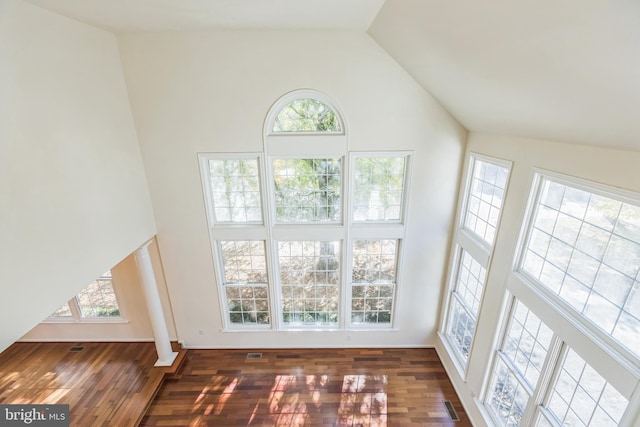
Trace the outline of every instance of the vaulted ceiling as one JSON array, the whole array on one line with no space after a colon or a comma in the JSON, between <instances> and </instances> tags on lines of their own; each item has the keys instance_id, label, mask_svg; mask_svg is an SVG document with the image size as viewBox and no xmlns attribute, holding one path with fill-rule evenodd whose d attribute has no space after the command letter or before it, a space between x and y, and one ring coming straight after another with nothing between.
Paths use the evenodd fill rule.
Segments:
<instances>
[{"instance_id":1,"label":"vaulted ceiling","mask_svg":"<svg viewBox=\"0 0 640 427\"><path fill-rule=\"evenodd\" d=\"M636 0L491 0L487 1L443 0L239 0L28 0L34 4L115 33L215 29L328 29L366 31L433 96L468 129L473 131L558 140L640 150L640 3Z\"/></svg>"}]
</instances>

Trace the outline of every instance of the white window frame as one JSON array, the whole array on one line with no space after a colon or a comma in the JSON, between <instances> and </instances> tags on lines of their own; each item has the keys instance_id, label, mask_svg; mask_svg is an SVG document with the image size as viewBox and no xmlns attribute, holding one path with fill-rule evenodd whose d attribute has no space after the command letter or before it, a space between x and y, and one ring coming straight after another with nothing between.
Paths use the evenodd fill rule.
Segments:
<instances>
[{"instance_id":1,"label":"white window frame","mask_svg":"<svg viewBox=\"0 0 640 427\"><path fill-rule=\"evenodd\" d=\"M629 403L619 425L623 427L632 427L640 415L640 359L590 322L575 310L559 296L521 269L523 259L533 227L535 213L540 201L542 185L545 178L557 183L607 197L637 205L640 195L624 190L542 169L535 168L527 208L525 212L512 266L512 272L508 276L506 282L507 293L512 303L508 304L499 323L502 324L489 365L488 372L479 401L483 404L490 398L490 388L498 352L504 339L513 302L516 298L523 303L544 323L553 331L555 342L551 345L537 385L522 418L522 425L533 425L544 411L542 407L548 403L563 360L564 353L570 348L620 393ZM495 424L488 410L484 410L485 420L491 424Z\"/></svg>"},{"instance_id":2,"label":"white window frame","mask_svg":"<svg viewBox=\"0 0 640 427\"><path fill-rule=\"evenodd\" d=\"M469 350L469 354L466 361L459 352L456 345L449 340L448 331L451 313L452 301L455 297L454 293L457 289L457 283L462 257L462 251L465 251L486 270L485 278L477 318L479 318L484 304L484 297L486 286L490 273L490 266L494 247L499 235L499 230L508 190L512 167L511 161L491 157L472 152L468 152L466 158L463 181L460 189L459 202L448 271L447 290L443 300L444 309L441 317L439 334L444 345L448 352L452 357L453 362L462 378L467 379L468 361L472 357L477 325L477 320ZM469 202L474 169L478 161L483 162L507 169L502 205L499 214L493 242L489 244L473 232L465 227L465 223Z\"/></svg>"},{"instance_id":3,"label":"white window frame","mask_svg":"<svg viewBox=\"0 0 640 427\"><path fill-rule=\"evenodd\" d=\"M274 302L270 284L273 280L273 271L268 262L271 248L268 243L266 222L267 210L265 206L265 192L263 183L265 182L264 163L262 153L198 153L206 209L211 248L218 286L220 317L225 330L261 330L270 329L274 322L272 309ZM270 325L252 325L232 323L230 319L226 294L222 251L219 245L219 241L264 241L267 260L267 270L270 313ZM262 222L230 223L216 223L215 218L209 171L209 160L256 160L258 167L258 176L260 183Z\"/></svg>"},{"instance_id":4,"label":"white window frame","mask_svg":"<svg viewBox=\"0 0 640 427\"><path fill-rule=\"evenodd\" d=\"M601 184L542 169L535 169L535 174L532 184L530 196L525 218L518 242L518 247L513 266L514 275L519 281L544 298L559 312L565 317L585 330L592 340L599 342L606 347L612 356L635 368L640 372L640 357L635 355L610 336L574 310L570 305L526 272L521 269L527 244L533 229L533 222L535 218L535 211L540 202L542 183L545 177L555 182L599 195L638 205L640 201L640 195L626 190L618 189Z\"/></svg>"},{"instance_id":5,"label":"white window frame","mask_svg":"<svg viewBox=\"0 0 640 427\"><path fill-rule=\"evenodd\" d=\"M118 316L90 317L83 317L77 295L67 301L71 314L71 316L49 316L41 323L129 323L123 312L123 307L120 302L118 286L116 284L118 281L117 274L114 270L116 269L111 269L111 282L120 314ZM96 279L100 279L105 276L100 276Z\"/></svg>"},{"instance_id":6,"label":"white window frame","mask_svg":"<svg viewBox=\"0 0 640 427\"><path fill-rule=\"evenodd\" d=\"M407 199L410 193L409 182L412 151L349 152L348 148L347 125L339 108L325 95L316 91L305 89L288 93L274 103L265 120L263 131L264 152L238 153L198 153L206 206L213 260L215 266L221 318L224 331L251 331L270 330L274 331L317 330L323 331L342 330L394 330L398 309L398 290L402 288L402 245L405 233ZM341 247L340 264L339 319L336 325L285 325L282 318L282 297L280 292L278 243L282 241L338 241ZM291 158L303 159L324 158L341 159L341 219L335 222L315 223L276 222L273 160ZM270 312L270 325L251 325L231 324L224 289L224 270L221 251L216 242L223 240L262 240L266 242L267 269ZM394 288L391 322L380 324L351 324L351 307L352 247L354 240L368 240L387 239L398 239L396 282ZM403 157L405 162L401 214L398 221L375 221L361 223L355 222L351 211L353 192L349 190L354 184L354 168L356 159L361 157ZM215 223L208 163L210 159L256 158L258 162L260 171L260 192L262 199L262 223ZM342 132L272 132L274 120L281 109L293 100L302 98L314 98L326 104L333 110L341 124Z\"/></svg>"}]
</instances>

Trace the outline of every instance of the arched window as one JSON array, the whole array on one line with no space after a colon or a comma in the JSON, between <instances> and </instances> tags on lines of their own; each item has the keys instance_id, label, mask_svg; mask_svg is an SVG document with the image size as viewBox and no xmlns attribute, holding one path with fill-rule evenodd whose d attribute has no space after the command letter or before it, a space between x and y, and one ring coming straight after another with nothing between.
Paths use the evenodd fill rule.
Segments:
<instances>
[{"instance_id":1,"label":"arched window","mask_svg":"<svg viewBox=\"0 0 640 427\"><path fill-rule=\"evenodd\" d=\"M342 126L338 117L334 110L326 104L314 98L302 98L295 99L284 106L276 116L272 130L273 133L290 132L342 132Z\"/></svg>"},{"instance_id":2,"label":"arched window","mask_svg":"<svg viewBox=\"0 0 640 427\"><path fill-rule=\"evenodd\" d=\"M368 152L349 152L346 122L337 105L327 96L317 91L305 89L287 93L274 103L267 114L263 127L264 149L262 153L200 153L201 167L207 203L225 329L330 330L353 328L392 328L400 250L404 234L404 210L409 153L400 151Z\"/></svg>"},{"instance_id":3,"label":"arched window","mask_svg":"<svg viewBox=\"0 0 640 427\"><path fill-rule=\"evenodd\" d=\"M304 89L291 92L283 96L273 105L267 118L265 135L300 134L344 134L345 130L341 116L337 109L325 95L317 91Z\"/></svg>"}]
</instances>

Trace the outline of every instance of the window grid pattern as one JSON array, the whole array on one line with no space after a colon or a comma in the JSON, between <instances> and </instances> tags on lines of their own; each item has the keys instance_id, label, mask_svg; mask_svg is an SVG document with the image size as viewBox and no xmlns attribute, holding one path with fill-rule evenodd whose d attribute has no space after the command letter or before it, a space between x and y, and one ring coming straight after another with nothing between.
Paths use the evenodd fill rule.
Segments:
<instances>
[{"instance_id":1,"label":"window grid pattern","mask_svg":"<svg viewBox=\"0 0 640 427\"><path fill-rule=\"evenodd\" d=\"M466 210L464 217L464 227L478 236L490 246L493 245L507 182L508 168L496 165L486 161L475 159L474 162L467 203Z\"/></svg>"},{"instance_id":2,"label":"window grid pattern","mask_svg":"<svg viewBox=\"0 0 640 427\"><path fill-rule=\"evenodd\" d=\"M113 287L111 273L109 270L82 291L76 296L81 315L86 318L103 317L120 317L120 312Z\"/></svg>"},{"instance_id":3,"label":"window grid pattern","mask_svg":"<svg viewBox=\"0 0 640 427\"><path fill-rule=\"evenodd\" d=\"M498 422L502 426L519 426L527 404L531 396L529 391L515 374L513 370L509 368L502 358L498 358L490 387L491 391L491 398L487 406Z\"/></svg>"},{"instance_id":4,"label":"window grid pattern","mask_svg":"<svg viewBox=\"0 0 640 427\"><path fill-rule=\"evenodd\" d=\"M70 307L68 303L66 303L49 316L51 317L58 318L69 318L73 316Z\"/></svg>"},{"instance_id":5,"label":"window grid pattern","mask_svg":"<svg viewBox=\"0 0 640 427\"><path fill-rule=\"evenodd\" d=\"M476 324L476 319L461 302L458 296L454 293L451 302L448 326L447 331L447 336L453 345L455 350L462 358L465 363L468 358L474 333Z\"/></svg>"},{"instance_id":6,"label":"window grid pattern","mask_svg":"<svg viewBox=\"0 0 640 427\"><path fill-rule=\"evenodd\" d=\"M571 349L569 349L562 364L561 369L546 407L557 425L612 427L618 426L628 404L628 400L616 390L599 374ZM538 426L545 426L544 422L539 422Z\"/></svg>"},{"instance_id":7,"label":"window grid pattern","mask_svg":"<svg viewBox=\"0 0 640 427\"><path fill-rule=\"evenodd\" d=\"M455 291L465 303L469 311L477 317L483 292L483 289L486 276L486 270L469 254L462 249L462 254L458 274Z\"/></svg>"},{"instance_id":8,"label":"window grid pattern","mask_svg":"<svg viewBox=\"0 0 640 427\"><path fill-rule=\"evenodd\" d=\"M303 242L287 241L278 243L282 305L282 320L285 325L333 325L338 323L338 306L340 283L340 246L338 242L302 241Z\"/></svg>"},{"instance_id":9,"label":"window grid pattern","mask_svg":"<svg viewBox=\"0 0 640 427\"><path fill-rule=\"evenodd\" d=\"M390 323L392 310L397 264L397 240L358 240L353 243L352 290L352 301L351 322L356 323Z\"/></svg>"},{"instance_id":10,"label":"window grid pattern","mask_svg":"<svg viewBox=\"0 0 640 427\"><path fill-rule=\"evenodd\" d=\"M256 325L268 325L270 322L270 317L267 284L261 286L241 285L225 285L225 290L229 315L229 321L233 324Z\"/></svg>"},{"instance_id":11,"label":"window grid pattern","mask_svg":"<svg viewBox=\"0 0 640 427\"><path fill-rule=\"evenodd\" d=\"M536 210L531 233L524 252L521 269L556 294L588 320L640 356L640 342L637 338L640 328L640 207L545 179L542 184L541 196Z\"/></svg>"},{"instance_id":12,"label":"window grid pattern","mask_svg":"<svg viewBox=\"0 0 640 427\"><path fill-rule=\"evenodd\" d=\"M209 159L209 168L210 183L214 210L215 221L219 223L241 223L262 222L262 212L259 177L258 159Z\"/></svg>"},{"instance_id":13,"label":"window grid pattern","mask_svg":"<svg viewBox=\"0 0 640 427\"><path fill-rule=\"evenodd\" d=\"M502 426L519 425L529 399L537 383L553 337L553 332L521 302L516 300L505 337L494 370L487 400L487 407Z\"/></svg>"},{"instance_id":14,"label":"window grid pattern","mask_svg":"<svg viewBox=\"0 0 640 427\"><path fill-rule=\"evenodd\" d=\"M270 319L267 282L267 275L265 245L265 241L221 241L220 245L224 267L224 283L229 319L232 324L259 325L270 324Z\"/></svg>"},{"instance_id":15,"label":"window grid pattern","mask_svg":"<svg viewBox=\"0 0 640 427\"><path fill-rule=\"evenodd\" d=\"M265 245L265 241L221 241L220 245L222 252L222 256L224 267L224 281L225 285L232 284L267 283L267 275Z\"/></svg>"},{"instance_id":16,"label":"window grid pattern","mask_svg":"<svg viewBox=\"0 0 640 427\"><path fill-rule=\"evenodd\" d=\"M355 177L353 221L398 221L401 215L405 165L405 157L380 158L372 157L356 158L355 167Z\"/></svg>"},{"instance_id":17,"label":"window grid pattern","mask_svg":"<svg viewBox=\"0 0 640 427\"><path fill-rule=\"evenodd\" d=\"M465 363L469 354L477 320L478 313L486 276L486 269L479 264L472 256L462 249L460 258L458 262L458 270L455 287L452 294L450 311L448 321L447 334L459 355L461 355Z\"/></svg>"},{"instance_id":18,"label":"window grid pattern","mask_svg":"<svg viewBox=\"0 0 640 427\"><path fill-rule=\"evenodd\" d=\"M341 159L278 159L273 161L275 192L276 221L292 223L325 222L336 222L341 220L341 192L342 174Z\"/></svg>"}]
</instances>

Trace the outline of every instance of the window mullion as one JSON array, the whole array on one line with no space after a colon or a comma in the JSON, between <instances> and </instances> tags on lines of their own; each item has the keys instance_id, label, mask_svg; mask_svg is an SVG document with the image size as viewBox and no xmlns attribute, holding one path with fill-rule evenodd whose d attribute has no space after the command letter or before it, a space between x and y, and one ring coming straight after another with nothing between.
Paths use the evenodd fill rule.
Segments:
<instances>
[{"instance_id":1,"label":"window mullion","mask_svg":"<svg viewBox=\"0 0 640 427\"><path fill-rule=\"evenodd\" d=\"M546 399L552 384L554 383L559 371L558 367L563 353L563 342L555 333L541 370L540 376L537 383L532 386L536 387L530 391L530 398L524 413L523 413L521 425L528 425L533 422L538 407L542 406ZM521 378L519 374L516 375ZM525 386L529 389L528 385Z\"/></svg>"},{"instance_id":2,"label":"window mullion","mask_svg":"<svg viewBox=\"0 0 640 427\"><path fill-rule=\"evenodd\" d=\"M78 321L82 319L83 318L77 296L74 296L71 300L67 301L74 320Z\"/></svg>"}]
</instances>

